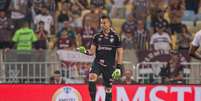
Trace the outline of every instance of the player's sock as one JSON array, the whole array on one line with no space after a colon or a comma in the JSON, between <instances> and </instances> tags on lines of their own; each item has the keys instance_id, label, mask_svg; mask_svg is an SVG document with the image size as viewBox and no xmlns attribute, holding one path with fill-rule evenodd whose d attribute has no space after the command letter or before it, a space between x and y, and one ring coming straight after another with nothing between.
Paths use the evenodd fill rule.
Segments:
<instances>
[{"instance_id":1,"label":"player's sock","mask_svg":"<svg viewBox=\"0 0 201 101\"><path fill-rule=\"evenodd\" d=\"M112 101L112 93L106 93L106 96L105 101Z\"/></svg>"},{"instance_id":2,"label":"player's sock","mask_svg":"<svg viewBox=\"0 0 201 101\"><path fill-rule=\"evenodd\" d=\"M95 101L96 91L96 86L95 82L93 82L89 81L89 88L91 99L91 101Z\"/></svg>"}]
</instances>

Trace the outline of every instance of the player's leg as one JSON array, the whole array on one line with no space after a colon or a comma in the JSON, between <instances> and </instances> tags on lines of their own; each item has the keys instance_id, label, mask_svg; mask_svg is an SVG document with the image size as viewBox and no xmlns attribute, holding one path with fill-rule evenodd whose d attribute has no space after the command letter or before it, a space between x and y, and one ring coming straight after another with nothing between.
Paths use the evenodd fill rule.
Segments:
<instances>
[{"instance_id":1,"label":"player's leg","mask_svg":"<svg viewBox=\"0 0 201 101\"><path fill-rule=\"evenodd\" d=\"M112 77L112 73L114 69L110 67L104 67L103 74L103 78L105 89L106 94L105 99L105 101L112 101L112 80L113 82Z\"/></svg>"},{"instance_id":2,"label":"player's leg","mask_svg":"<svg viewBox=\"0 0 201 101\"><path fill-rule=\"evenodd\" d=\"M99 67L97 65L93 65L91 69L89 74L89 78L88 82L89 90L91 98L91 101L95 101L96 91L96 83L97 79L100 74L100 72L101 72Z\"/></svg>"}]
</instances>

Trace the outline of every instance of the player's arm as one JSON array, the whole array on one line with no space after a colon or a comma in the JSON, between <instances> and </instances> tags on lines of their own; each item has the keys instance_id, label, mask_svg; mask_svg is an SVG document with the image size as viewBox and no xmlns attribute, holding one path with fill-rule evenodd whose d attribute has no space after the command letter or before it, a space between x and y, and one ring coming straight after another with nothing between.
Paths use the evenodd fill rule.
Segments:
<instances>
[{"instance_id":1,"label":"player's arm","mask_svg":"<svg viewBox=\"0 0 201 101\"><path fill-rule=\"evenodd\" d=\"M123 64L123 48L121 47L122 48L117 48L117 64Z\"/></svg>"},{"instance_id":2,"label":"player's arm","mask_svg":"<svg viewBox=\"0 0 201 101\"><path fill-rule=\"evenodd\" d=\"M96 51L96 46L92 44L90 49L86 50L87 49L83 46L81 46L78 48L77 49L79 52L87 55L95 55Z\"/></svg>"},{"instance_id":3,"label":"player's arm","mask_svg":"<svg viewBox=\"0 0 201 101\"><path fill-rule=\"evenodd\" d=\"M112 78L115 80L119 80L122 75L123 63L123 48L117 48L117 64L115 69L112 74Z\"/></svg>"},{"instance_id":4,"label":"player's arm","mask_svg":"<svg viewBox=\"0 0 201 101\"><path fill-rule=\"evenodd\" d=\"M199 43L201 39L201 35L198 33L197 32L191 44L190 50L189 51L189 55L197 59L201 60L201 56L197 53L198 48L200 47L200 43Z\"/></svg>"},{"instance_id":5,"label":"player's arm","mask_svg":"<svg viewBox=\"0 0 201 101\"><path fill-rule=\"evenodd\" d=\"M87 51L87 55L95 55L96 51L96 46L93 44L92 44L90 49L88 50Z\"/></svg>"},{"instance_id":6,"label":"player's arm","mask_svg":"<svg viewBox=\"0 0 201 101\"><path fill-rule=\"evenodd\" d=\"M121 75L122 75L123 61L123 49L122 44L120 38L117 38L117 45L116 43L117 49L117 54L116 52L117 58L117 64L115 69L112 74L113 79L117 80L120 79Z\"/></svg>"},{"instance_id":7,"label":"player's arm","mask_svg":"<svg viewBox=\"0 0 201 101\"><path fill-rule=\"evenodd\" d=\"M197 59L201 60L201 55L200 55L196 52L199 47L192 45L191 45L189 53L190 55L191 56Z\"/></svg>"}]
</instances>

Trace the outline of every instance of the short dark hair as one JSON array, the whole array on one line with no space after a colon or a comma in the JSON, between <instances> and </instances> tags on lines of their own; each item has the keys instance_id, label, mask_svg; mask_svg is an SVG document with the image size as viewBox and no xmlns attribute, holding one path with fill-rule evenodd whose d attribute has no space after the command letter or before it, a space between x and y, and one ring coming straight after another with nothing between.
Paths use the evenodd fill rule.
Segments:
<instances>
[{"instance_id":1,"label":"short dark hair","mask_svg":"<svg viewBox=\"0 0 201 101\"><path fill-rule=\"evenodd\" d=\"M45 24L44 21L39 21L39 24Z\"/></svg>"},{"instance_id":2,"label":"short dark hair","mask_svg":"<svg viewBox=\"0 0 201 101\"><path fill-rule=\"evenodd\" d=\"M109 20L111 25L112 25L112 22L110 17L106 15L104 15L100 17L100 21L102 19L108 19Z\"/></svg>"},{"instance_id":3,"label":"short dark hair","mask_svg":"<svg viewBox=\"0 0 201 101\"><path fill-rule=\"evenodd\" d=\"M102 18L100 19L110 19L110 17L106 15L104 15L100 17Z\"/></svg>"}]
</instances>

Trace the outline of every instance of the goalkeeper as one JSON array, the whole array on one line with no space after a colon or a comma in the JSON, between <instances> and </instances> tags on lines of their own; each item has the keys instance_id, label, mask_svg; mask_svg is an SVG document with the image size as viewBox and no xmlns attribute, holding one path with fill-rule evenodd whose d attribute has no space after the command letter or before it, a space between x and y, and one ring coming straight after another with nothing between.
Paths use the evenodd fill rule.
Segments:
<instances>
[{"instance_id":1,"label":"goalkeeper","mask_svg":"<svg viewBox=\"0 0 201 101\"><path fill-rule=\"evenodd\" d=\"M112 101L112 83L113 79L118 80L121 76L122 61L123 55L123 50L119 36L111 29L111 25L112 25L110 18L107 16L103 16L100 18L100 22L102 30L100 33L96 34L94 38L90 49L88 50L87 50L83 47L79 47L79 51L82 53L89 55L95 55L95 58L90 71L89 76L89 88L91 99L91 101L95 101L96 91L96 82L99 75L102 74L105 88L106 94L105 101ZM116 61L117 63L114 62ZM117 62L116 60L117 58Z\"/></svg>"}]
</instances>

